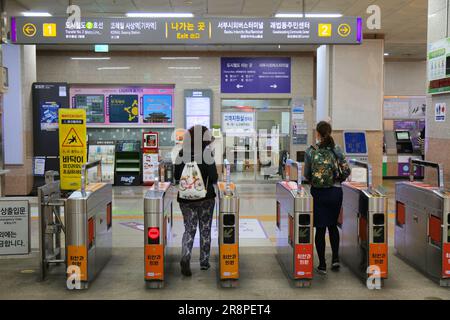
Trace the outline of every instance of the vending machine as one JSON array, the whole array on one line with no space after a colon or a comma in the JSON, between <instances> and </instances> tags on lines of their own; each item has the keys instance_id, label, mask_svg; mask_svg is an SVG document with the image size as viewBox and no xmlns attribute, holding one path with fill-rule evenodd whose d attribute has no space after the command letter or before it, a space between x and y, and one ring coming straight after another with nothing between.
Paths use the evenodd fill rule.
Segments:
<instances>
[{"instance_id":1,"label":"vending machine","mask_svg":"<svg viewBox=\"0 0 450 320\"><path fill-rule=\"evenodd\" d=\"M142 152L143 158L142 157L143 169L143 185L152 185L159 177L159 134L156 132L147 132L143 134L143 148Z\"/></svg>"}]
</instances>

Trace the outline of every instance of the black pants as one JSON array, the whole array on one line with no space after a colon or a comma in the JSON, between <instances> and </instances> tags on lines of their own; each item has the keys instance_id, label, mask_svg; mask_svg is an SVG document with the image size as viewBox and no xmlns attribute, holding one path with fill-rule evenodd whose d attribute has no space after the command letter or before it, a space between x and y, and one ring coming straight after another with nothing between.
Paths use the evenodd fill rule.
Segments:
<instances>
[{"instance_id":1,"label":"black pants","mask_svg":"<svg viewBox=\"0 0 450 320\"><path fill-rule=\"evenodd\" d=\"M319 264L322 268L326 265L325 254L326 243L325 241L326 229L328 228L329 235L332 251L332 262L339 261L339 244L340 240L339 231L337 225L332 226L324 227L316 227L315 244L319 259Z\"/></svg>"}]
</instances>

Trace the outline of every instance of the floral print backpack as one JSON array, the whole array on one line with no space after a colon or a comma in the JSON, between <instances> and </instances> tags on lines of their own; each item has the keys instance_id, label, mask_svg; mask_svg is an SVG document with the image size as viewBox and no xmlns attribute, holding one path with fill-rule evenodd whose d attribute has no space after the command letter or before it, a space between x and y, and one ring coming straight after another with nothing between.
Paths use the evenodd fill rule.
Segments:
<instances>
[{"instance_id":1,"label":"floral print backpack","mask_svg":"<svg viewBox=\"0 0 450 320\"><path fill-rule=\"evenodd\" d=\"M336 157L333 151L329 148L323 148L313 147L311 151L311 171L312 175L311 181L311 185L316 188L328 188L333 186L336 181L336 175L338 170L338 166Z\"/></svg>"}]
</instances>

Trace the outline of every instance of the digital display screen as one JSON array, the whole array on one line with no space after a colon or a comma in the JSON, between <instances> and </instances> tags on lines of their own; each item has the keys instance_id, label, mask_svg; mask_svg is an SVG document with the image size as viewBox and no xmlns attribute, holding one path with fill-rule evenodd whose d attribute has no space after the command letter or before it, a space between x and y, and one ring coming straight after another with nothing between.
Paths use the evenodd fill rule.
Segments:
<instances>
[{"instance_id":1,"label":"digital display screen","mask_svg":"<svg viewBox=\"0 0 450 320\"><path fill-rule=\"evenodd\" d=\"M77 108L86 110L86 119L87 123L104 123L105 119L104 96L102 95L76 95L74 98L74 107Z\"/></svg>"},{"instance_id":2,"label":"digital display screen","mask_svg":"<svg viewBox=\"0 0 450 320\"><path fill-rule=\"evenodd\" d=\"M366 141L366 137L365 132L345 132L344 135L345 152L347 155L351 154L355 154L366 155L368 152Z\"/></svg>"},{"instance_id":3,"label":"digital display screen","mask_svg":"<svg viewBox=\"0 0 450 320\"><path fill-rule=\"evenodd\" d=\"M410 135L408 131L397 131L396 134L397 140L410 140Z\"/></svg>"},{"instance_id":4,"label":"digital display screen","mask_svg":"<svg viewBox=\"0 0 450 320\"><path fill-rule=\"evenodd\" d=\"M112 123L138 123L139 119L139 102L138 95L109 95L109 121Z\"/></svg>"},{"instance_id":5,"label":"digital display screen","mask_svg":"<svg viewBox=\"0 0 450 320\"><path fill-rule=\"evenodd\" d=\"M202 125L210 129L211 115L211 101L210 97L186 97L186 111L185 109L186 117L186 129L188 129L195 125Z\"/></svg>"},{"instance_id":6,"label":"digital display screen","mask_svg":"<svg viewBox=\"0 0 450 320\"><path fill-rule=\"evenodd\" d=\"M172 123L172 95L143 95L143 123Z\"/></svg>"}]
</instances>

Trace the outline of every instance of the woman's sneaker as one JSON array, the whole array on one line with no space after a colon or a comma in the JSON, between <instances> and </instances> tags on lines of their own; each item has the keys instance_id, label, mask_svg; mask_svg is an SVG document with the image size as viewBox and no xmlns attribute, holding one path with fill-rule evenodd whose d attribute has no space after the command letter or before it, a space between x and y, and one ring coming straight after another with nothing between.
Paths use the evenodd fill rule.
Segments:
<instances>
[{"instance_id":1,"label":"woman's sneaker","mask_svg":"<svg viewBox=\"0 0 450 320\"><path fill-rule=\"evenodd\" d=\"M181 261L180 264L181 268L181 272L184 276L188 277L192 276L192 273L190 267L190 263L187 261Z\"/></svg>"},{"instance_id":2,"label":"woman's sneaker","mask_svg":"<svg viewBox=\"0 0 450 320\"><path fill-rule=\"evenodd\" d=\"M200 269L203 270L207 270L211 267L210 266L209 262L202 264L200 264Z\"/></svg>"},{"instance_id":3,"label":"woman's sneaker","mask_svg":"<svg viewBox=\"0 0 450 320\"><path fill-rule=\"evenodd\" d=\"M317 273L321 275L326 275L327 273L326 266L318 266L316 269Z\"/></svg>"},{"instance_id":4,"label":"woman's sneaker","mask_svg":"<svg viewBox=\"0 0 450 320\"><path fill-rule=\"evenodd\" d=\"M334 271L338 271L340 268L340 264L339 260L336 260L332 262L332 267L330 268Z\"/></svg>"}]
</instances>

